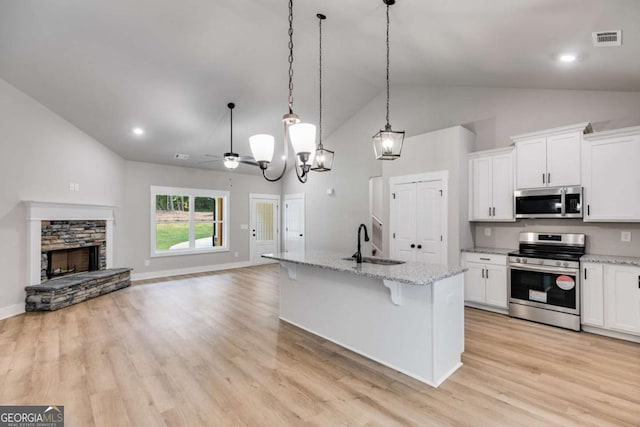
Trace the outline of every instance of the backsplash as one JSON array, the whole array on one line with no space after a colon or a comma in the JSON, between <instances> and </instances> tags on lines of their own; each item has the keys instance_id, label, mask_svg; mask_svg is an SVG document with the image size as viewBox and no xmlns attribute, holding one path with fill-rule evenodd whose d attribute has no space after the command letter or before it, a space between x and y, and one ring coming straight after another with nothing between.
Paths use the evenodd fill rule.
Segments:
<instances>
[{"instance_id":1,"label":"backsplash","mask_svg":"<svg viewBox=\"0 0 640 427\"><path fill-rule=\"evenodd\" d=\"M513 223L491 223L485 222L475 223L474 240L475 247L484 247L517 248L519 233L523 231L530 231L560 233L584 233L587 237L587 253L594 254L640 257L640 223L586 223L579 219L531 219L529 220L519 220ZM631 242L620 242L621 231L630 231L632 235ZM485 236L485 228L491 228L491 236Z\"/></svg>"}]
</instances>

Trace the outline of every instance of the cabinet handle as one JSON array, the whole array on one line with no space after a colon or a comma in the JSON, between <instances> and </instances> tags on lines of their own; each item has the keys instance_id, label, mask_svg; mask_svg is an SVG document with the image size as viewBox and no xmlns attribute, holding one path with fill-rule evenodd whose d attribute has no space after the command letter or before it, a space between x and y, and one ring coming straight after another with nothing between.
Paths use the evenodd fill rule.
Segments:
<instances>
[{"instance_id":1,"label":"cabinet handle","mask_svg":"<svg viewBox=\"0 0 640 427\"><path fill-rule=\"evenodd\" d=\"M484 273L485 269L483 267L482 270L482 274L481 272L482 278L484 278Z\"/></svg>"},{"instance_id":2,"label":"cabinet handle","mask_svg":"<svg viewBox=\"0 0 640 427\"><path fill-rule=\"evenodd\" d=\"M420 244L418 244L417 247L418 249L422 249L422 245Z\"/></svg>"},{"instance_id":3,"label":"cabinet handle","mask_svg":"<svg viewBox=\"0 0 640 427\"><path fill-rule=\"evenodd\" d=\"M491 216L491 207L487 208L489 209L489 216Z\"/></svg>"},{"instance_id":4,"label":"cabinet handle","mask_svg":"<svg viewBox=\"0 0 640 427\"><path fill-rule=\"evenodd\" d=\"M587 280L587 270L585 267L584 272L584 279Z\"/></svg>"},{"instance_id":5,"label":"cabinet handle","mask_svg":"<svg viewBox=\"0 0 640 427\"><path fill-rule=\"evenodd\" d=\"M587 215L590 216L590 206L588 203L587 210Z\"/></svg>"},{"instance_id":6,"label":"cabinet handle","mask_svg":"<svg viewBox=\"0 0 640 427\"><path fill-rule=\"evenodd\" d=\"M547 173L547 183L550 184L551 182L550 173Z\"/></svg>"},{"instance_id":7,"label":"cabinet handle","mask_svg":"<svg viewBox=\"0 0 640 427\"><path fill-rule=\"evenodd\" d=\"M487 278L488 280L489 276L489 272L487 268L486 271L485 278Z\"/></svg>"},{"instance_id":8,"label":"cabinet handle","mask_svg":"<svg viewBox=\"0 0 640 427\"><path fill-rule=\"evenodd\" d=\"M489 258L485 258L481 257L480 260L488 261L492 260Z\"/></svg>"},{"instance_id":9,"label":"cabinet handle","mask_svg":"<svg viewBox=\"0 0 640 427\"><path fill-rule=\"evenodd\" d=\"M545 173L542 173L542 181L544 185L545 183Z\"/></svg>"},{"instance_id":10,"label":"cabinet handle","mask_svg":"<svg viewBox=\"0 0 640 427\"><path fill-rule=\"evenodd\" d=\"M410 247L411 248L415 248L415 244L411 244Z\"/></svg>"},{"instance_id":11,"label":"cabinet handle","mask_svg":"<svg viewBox=\"0 0 640 427\"><path fill-rule=\"evenodd\" d=\"M638 278L638 287L640 290L640 275Z\"/></svg>"},{"instance_id":12,"label":"cabinet handle","mask_svg":"<svg viewBox=\"0 0 640 427\"><path fill-rule=\"evenodd\" d=\"M495 217L495 207L493 207L492 215Z\"/></svg>"}]
</instances>

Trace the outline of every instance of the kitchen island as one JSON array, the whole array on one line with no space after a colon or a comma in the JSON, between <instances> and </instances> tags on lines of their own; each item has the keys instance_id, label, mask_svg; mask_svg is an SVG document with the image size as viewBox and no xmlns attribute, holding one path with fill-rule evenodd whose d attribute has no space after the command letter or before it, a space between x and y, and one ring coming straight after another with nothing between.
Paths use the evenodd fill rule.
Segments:
<instances>
[{"instance_id":1,"label":"kitchen island","mask_svg":"<svg viewBox=\"0 0 640 427\"><path fill-rule=\"evenodd\" d=\"M279 278L280 296L280 319L435 387L440 384L461 366L461 354L464 349L464 268L460 266L446 266L409 262L396 265L356 264L354 260L345 260L344 255L322 252L290 253L265 254L263 257L280 261L281 266Z\"/></svg>"}]
</instances>

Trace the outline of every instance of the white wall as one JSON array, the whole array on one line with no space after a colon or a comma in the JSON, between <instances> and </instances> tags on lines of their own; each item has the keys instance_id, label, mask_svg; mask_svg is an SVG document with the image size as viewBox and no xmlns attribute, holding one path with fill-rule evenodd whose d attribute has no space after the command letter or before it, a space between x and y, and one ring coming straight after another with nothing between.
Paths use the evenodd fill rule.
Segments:
<instances>
[{"instance_id":1,"label":"white wall","mask_svg":"<svg viewBox=\"0 0 640 427\"><path fill-rule=\"evenodd\" d=\"M249 224L249 193L280 194L281 188L280 183L268 183L262 176L204 170L146 163L126 161L126 184L124 208L126 213L119 223L126 237L121 247L122 258L127 266L134 268L133 278L154 277L198 270L204 271L216 268L216 266L250 262L249 243L249 230L240 228L241 224ZM150 258L150 188L152 186L166 186L230 191L230 250L225 252L191 255L182 255ZM149 260L149 266L144 266L145 260ZM238 251L238 257L233 256Z\"/></svg>"},{"instance_id":2,"label":"white wall","mask_svg":"<svg viewBox=\"0 0 640 427\"><path fill-rule=\"evenodd\" d=\"M24 287L27 283L26 266L26 210L21 202L26 200L121 206L124 187L124 160L101 144L0 78L0 145L2 149L0 159L0 199L3 203L0 207L0 269L2 276L0 283L0 318L24 310ZM79 183L80 192L69 192L69 182ZM118 239L119 230L116 226L115 232ZM116 217L122 212L117 210Z\"/></svg>"},{"instance_id":3,"label":"white wall","mask_svg":"<svg viewBox=\"0 0 640 427\"><path fill-rule=\"evenodd\" d=\"M575 91L453 87L395 86L391 92L391 123L394 129L406 131L409 137L461 124L476 135L476 151L510 145L510 136L590 120L597 130L640 124L640 92ZM301 186L294 175L287 175L282 190L287 193L307 192L307 249L334 249L346 253L355 251L356 231L359 223L368 223L368 179L382 174L382 162L374 159L371 136L384 125L384 93L381 93L324 140L325 146L336 151L335 167L332 172L312 174L307 184ZM504 231L497 231L498 236L507 236L502 240L496 240L497 245L512 241L512 236L505 230L513 227L506 225ZM335 197L326 196L325 191L329 186L336 189ZM460 209L458 222L466 221L467 211Z\"/></svg>"}]
</instances>

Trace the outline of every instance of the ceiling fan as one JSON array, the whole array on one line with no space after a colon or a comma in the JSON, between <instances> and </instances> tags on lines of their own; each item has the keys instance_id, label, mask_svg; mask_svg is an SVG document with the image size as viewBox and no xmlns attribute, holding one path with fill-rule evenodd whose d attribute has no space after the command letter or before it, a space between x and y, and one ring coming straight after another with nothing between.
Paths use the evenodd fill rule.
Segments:
<instances>
[{"instance_id":1,"label":"ceiling fan","mask_svg":"<svg viewBox=\"0 0 640 427\"><path fill-rule=\"evenodd\" d=\"M240 163L246 164L254 166L259 166L253 157L249 156L241 156L234 152L233 151L233 110L235 107L235 103L228 103L227 106L230 111L230 151L223 154L223 156L217 155L205 154L206 157L211 157L215 159L201 162L199 163L210 163L223 161L225 167L232 170L237 168Z\"/></svg>"}]
</instances>

